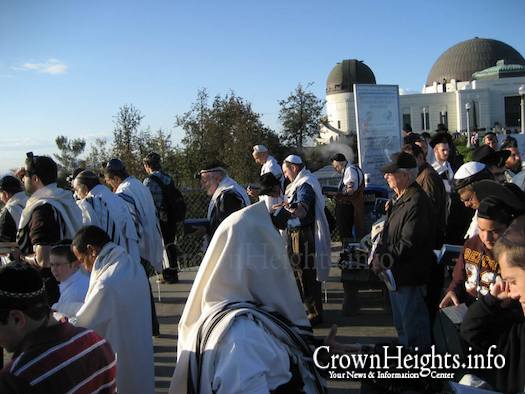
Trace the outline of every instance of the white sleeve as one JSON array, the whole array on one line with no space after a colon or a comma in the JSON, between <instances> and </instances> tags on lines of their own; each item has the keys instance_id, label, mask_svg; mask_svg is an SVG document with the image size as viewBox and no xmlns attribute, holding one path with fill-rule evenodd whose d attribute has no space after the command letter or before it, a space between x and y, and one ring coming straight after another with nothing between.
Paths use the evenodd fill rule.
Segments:
<instances>
[{"instance_id":1,"label":"white sleeve","mask_svg":"<svg viewBox=\"0 0 525 394\"><path fill-rule=\"evenodd\" d=\"M347 166L344 172L343 179L343 184L347 187L352 188L354 192L355 191L359 188L360 184L364 181L363 176L360 176L357 169L353 166L349 165L350 166Z\"/></svg>"},{"instance_id":2,"label":"white sleeve","mask_svg":"<svg viewBox=\"0 0 525 394\"><path fill-rule=\"evenodd\" d=\"M268 393L283 384L288 383L291 377L288 352L282 344L254 321L247 317L240 317L235 320L223 337L218 345L214 363L215 367L212 384L212 391L217 394Z\"/></svg>"}]
</instances>

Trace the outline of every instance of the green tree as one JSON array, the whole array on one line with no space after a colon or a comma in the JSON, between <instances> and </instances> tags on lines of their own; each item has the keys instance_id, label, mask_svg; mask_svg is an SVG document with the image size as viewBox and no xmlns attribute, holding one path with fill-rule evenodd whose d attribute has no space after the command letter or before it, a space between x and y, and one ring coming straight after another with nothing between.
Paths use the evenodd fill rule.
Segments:
<instances>
[{"instance_id":1,"label":"green tree","mask_svg":"<svg viewBox=\"0 0 525 394\"><path fill-rule=\"evenodd\" d=\"M81 161L79 157L83 152L85 148L86 144L85 140L81 138L73 139L69 139L65 136L60 135L56 137L55 142L60 153L53 156L57 159L60 172L64 175L72 173L74 169L80 166Z\"/></svg>"},{"instance_id":2,"label":"green tree","mask_svg":"<svg viewBox=\"0 0 525 394\"><path fill-rule=\"evenodd\" d=\"M308 90L312 83L308 83L305 89L300 83L287 99L279 101L280 108L279 119L282 124L282 131L281 136L284 143L294 146L301 150L308 139L319 136L321 122L324 104L324 101L316 97L315 94Z\"/></svg>"},{"instance_id":3,"label":"green tree","mask_svg":"<svg viewBox=\"0 0 525 394\"><path fill-rule=\"evenodd\" d=\"M90 169L94 171L100 171L107 161L111 160L111 152L112 148L108 146L107 138L96 138L94 143L90 144L90 149L86 157L85 162L86 168Z\"/></svg>"},{"instance_id":4,"label":"green tree","mask_svg":"<svg viewBox=\"0 0 525 394\"><path fill-rule=\"evenodd\" d=\"M197 95L197 99L192 105L190 110L181 116L177 116L175 125L182 128L185 133L182 143L184 148L182 154L185 166L184 177L189 180L187 177L201 169L204 164L211 161L220 161L226 164L230 175L239 182L244 183L251 182L258 178L259 169L254 162L251 156L253 144L268 144L270 149L279 144L277 135L262 123L261 116L253 110L249 102L231 92L222 97L217 95L210 106L207 90L200 90Z\"/></svg>"},{"instance_id":5,"label":"green tree","mask_svg":"<svg viewBox=\"0 0 525 394\"><path fill-rule=\"evenodd\" d=\"M146 145L145 139L149 136L148 132L140 133L139 128L144 117L139 110L131 104L126 104L120 108L114 120L112 152L113 157L118 158L124 162L129 173L132 175L142 178L144 174L142 163L142 147Z\"/></svg>"}]
</instances>

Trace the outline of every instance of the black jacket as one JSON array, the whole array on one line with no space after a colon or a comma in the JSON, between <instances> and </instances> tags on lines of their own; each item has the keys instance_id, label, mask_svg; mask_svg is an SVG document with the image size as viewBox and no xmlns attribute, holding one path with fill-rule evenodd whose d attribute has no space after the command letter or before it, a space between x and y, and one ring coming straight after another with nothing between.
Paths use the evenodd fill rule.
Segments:
<instances>
[{"instance_id":1,"label":"black jacket","mask_svg":"<svg viewBox=\"0 0 525 394\"><path fill-rule=\"evenodd\" d=\"M505 358L505 367L500 370L495 369L497 381L489 383L495 383L497 390L507 393L513 393L525 391L525 319L520 304L515 302L507 308L502 308L498 299L488 294L477 301L469 308L461 326L461 334L463 338L475 351L485 354L491 345L498 346L492 349L492 354L502 354Z\"/></svg>"},{"instance_id":2,"label":"black jacket","mask_svg":"<svg viewBox=\"0 0 525 394\"><path fill-rule=\"evenodd\" d=\"M429 198L415 181L403 194L399 199L392 203L389 211L378 250L379 255L383 262L391 260L393 264L391 269L398 287L403 286L416 286L428 284L431 269L435 263L435 256L433 250L433 245L435 241L435 227L433 209Z\"/></svg>"}]
</instances>

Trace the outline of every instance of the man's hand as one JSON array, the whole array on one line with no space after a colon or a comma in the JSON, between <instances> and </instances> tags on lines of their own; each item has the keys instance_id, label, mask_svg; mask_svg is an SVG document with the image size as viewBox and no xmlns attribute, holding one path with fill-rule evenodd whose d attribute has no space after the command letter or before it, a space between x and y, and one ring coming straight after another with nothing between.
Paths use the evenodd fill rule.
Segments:
<instances>
[{"instance_id":1,"label":"man's hand","mask_svg":"<svg viewBox=\"0 0 525 394\"><path fill-rule=\"evenodd\" d=\"M516 298L516 297L511 296L510 291L510 286L508 282L503 280L498 276L495 283L491 286L490 290L490 294L495 297L502 301L500 305L504 308L509 306L511 304L512 300Z\"/></svg>"},{"instance_id":2,"label":"man's hand","mask_svg":"<svg viewBox=\"0 0 525 394\"><path fill-rule=\"evenodd\" d=\"M460 304L456 294L452 291L448 291L440 303L439 306L440 309L451 306L457 306Z\"/></svg>"},{"instance_id":3,"label":"man's hand","mask_svg":"<svg viewBox=\"0 0 525 394\"><path fill-rule=\"evenodd\" d=\"M299 204L289 205L288 205L284 207L290 212L292 218L297 218L301 219L305 217L307 213L306 209L302 203L297 203Z\"/></svg>"}]
</instances>

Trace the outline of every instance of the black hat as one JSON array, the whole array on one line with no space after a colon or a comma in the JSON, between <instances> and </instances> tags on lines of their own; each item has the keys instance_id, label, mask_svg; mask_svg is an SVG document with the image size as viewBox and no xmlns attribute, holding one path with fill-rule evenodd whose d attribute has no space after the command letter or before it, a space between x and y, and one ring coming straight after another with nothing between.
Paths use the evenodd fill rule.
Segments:
<instances>
[{"instance_id":1,"label":"black hat","mask_svg":"<svg viewBox=\"0 0 525 394\"><path fill-rule=\"evenodd\" d=\"M510 156L511 152L507 150L497 151L492 148L488 145L482 145L474 151L473 156L473 160L479 162L486 164L488 166L495 166L500 167L504 166L505 162L508 158Z\"/></svg>"},{"instance_id":2,"label":"black hat","mask_svg":"<svg viewBox=\"0 0 525 394\"><path fill-rule=\"evenodd\" d=\"M330 161L339 161L337 162L347 161L347 160L344 154L340 153L335 153L330 159Z\"/></svg>"},{"instance_id":3,"label":"black hat","mask_svg":"<svg viewBox=\"0 0 525 394\"><path fill-rule=\"evenodd\" d=\"M525 211L525 202L512 190L493 180L482 180L472 184L477 197L480 202L489 197L494 197L501 200L516 212L520 213Z\"/></svg>"},{"instance_id":4,"label":"black hat","mask_svg":"<svg viewBox=\"0 0 525 394\"><path fill-rule=\"evenodd\" d=\"M412 169L417 168L417 164L415 158L411 154L404 152L394 153L391 157L391 163L381 167L380 170L384 173L393 173L400 169Z\"/></svg>"},{"instance_id":5,"label":"black hat","mask_svg":"<svg viewBox=\"0 0 525 394\"><path fill-rule=\"evenodd\" d=\"M22 185L18 178L15 177L10 175L6 175L0 179L0 191L4 191L10 194L18 193L19 192L23 190Z\"/></svg>"},{"instance_id":6,"label":"black hat","mask_svg":"<svg viewBox=\"0 0 525 394\"><path fill-rule=\"evenodd\" d=\"M264 174L260 176L259 183L261 187L259 194L262 195L266 195L272 192L275 186L280 186L280 182L279 179L277 179L273 173L269 172Z\"/></svg>"},{"instance_id":7,"label":"black hat","mask_svg":"<svg viewBox=\"0 0 525 394\"><path fill-rule=\"evenodd\" d=\"M448 143L450 148L452 143L452 139L450 135L446 132L437 132L432 138L429 143L429 144L433 149L437 144L442 143Z\"/></svg>"},{"instance_id":8,"label":"black hat","mask_svg":"<svg viewBox=\"0 0 525 394\"><path fill-rule=\"evenodd\" d=\"M0 269L0 309L12 309L25 310L35 305L47 303L47 296L45 287L39 273L33 268L27 264L18 262L14 262L6 265Z\"/></svg>"},{"instance_id":9,"label":"black hat","mask_svg":"<svg viewBox=\"0 0 525 394\"><path fill-rule=\"evenodd\" d=\"M477 213L478 218L480 218L497 221L497 222L509 225L518 212L511 207L502 199L494 196L490 196L482 200L480 203Z\"/></svg>"}]
</instances>

